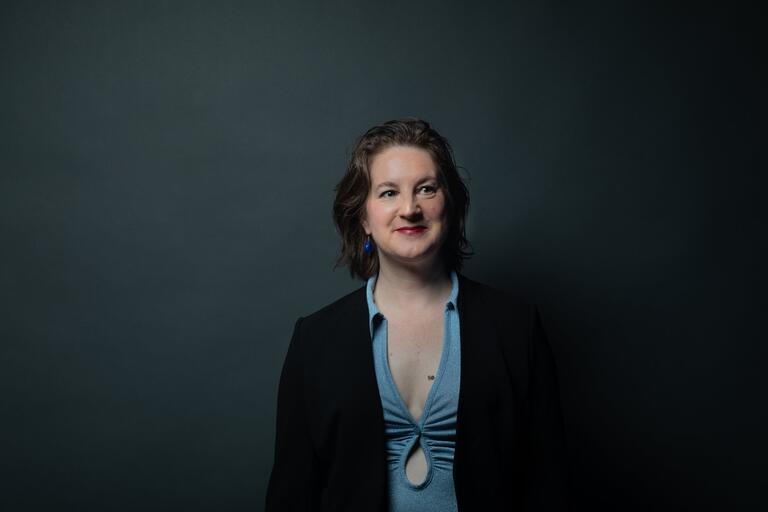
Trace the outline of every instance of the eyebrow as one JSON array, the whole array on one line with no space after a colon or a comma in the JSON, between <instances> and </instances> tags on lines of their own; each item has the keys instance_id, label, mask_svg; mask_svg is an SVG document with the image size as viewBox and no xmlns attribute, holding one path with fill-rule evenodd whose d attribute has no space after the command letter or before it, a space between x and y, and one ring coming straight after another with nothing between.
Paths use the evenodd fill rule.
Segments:
<instances>
[{"instance_id":1,"label":"eyebrow","mask_svg":"<svg viewBox=\"0 0 768 512\"><path fill-rule=\"evenodd\" d=\"M376 186L376 190L384 186L397 187L396 183L389 181L385 181L387 182L383 182ZM430 177L424 177L420 179L416 182L416 186L426 181L435 180L436 182L438 178L429 176Z\"/></svg>"}]
</instances>

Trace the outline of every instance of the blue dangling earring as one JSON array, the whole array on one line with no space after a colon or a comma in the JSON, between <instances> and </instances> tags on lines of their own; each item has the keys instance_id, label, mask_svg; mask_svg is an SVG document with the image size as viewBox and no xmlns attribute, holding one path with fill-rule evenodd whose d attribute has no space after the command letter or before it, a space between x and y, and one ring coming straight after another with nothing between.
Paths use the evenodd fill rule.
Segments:
<instances>
[{"instance_id":1,"label":"blue dangling earring","mask_svg":"<svg viewBox=\"0 0 768 512\"><path fill-rule=\"evenodd\" d=\"M365 242L363 248L364 252L367 254L371 254L373 251L373 243L371 242L371 238L369 234L368 237Z\"/></svg>"}]
</instances>

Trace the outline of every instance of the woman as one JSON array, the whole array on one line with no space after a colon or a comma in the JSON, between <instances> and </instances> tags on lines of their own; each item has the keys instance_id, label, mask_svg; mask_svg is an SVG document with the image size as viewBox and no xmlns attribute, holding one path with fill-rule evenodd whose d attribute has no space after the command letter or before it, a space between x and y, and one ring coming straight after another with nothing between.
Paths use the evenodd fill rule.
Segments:
<instances>
[{"instance_id":1,"label":"woman","mask_svg":"<svg viewBox=\"0 0 768 512\"><path fill-rule=\"evenodd\" d=\"M468 244L464 227L469 204L468 192L458 173L449 143L424 120L405 118L370 128L357 142L344 177L336 188L334 219L343 242L339 262L349 265L351 274L366 281L363 286L319 310L296 321L279 382L274 463L267 488L266 511L416 511L565 510L566 501L565 445L555 366L536 307L515 302L504 292L472 280L460 273Z\"/></svg>"}]
</instances>

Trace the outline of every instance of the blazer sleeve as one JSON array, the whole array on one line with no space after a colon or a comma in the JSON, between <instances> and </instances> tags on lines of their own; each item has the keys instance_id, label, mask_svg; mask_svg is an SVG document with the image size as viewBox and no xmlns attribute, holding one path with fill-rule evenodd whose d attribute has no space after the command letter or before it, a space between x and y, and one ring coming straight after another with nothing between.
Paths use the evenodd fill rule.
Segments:
<instances>
[{"instance_id":1,"label":"blazer sleeve","mask_svg":"<svg viewBox=\"0 0 768 512\"><path fill-rule=\"evenodd\" d=\"M569 510L570 476L567 464L567 458L564 422L561 409L557 371L553 354L547 339L538 307L533 305L531 309L531 325L529 355L529 388L530 448L528 494L529 511L562 511Z\"/></svg>"},{"instance_id":2,"label":"blazer sleeve","mask_svg":"<svg viewBox=\"0 0 768 512\"><path fill-rule=\"evenodd\" d=\"M301 324L304 317L299 317L295 324L293 333L282 368L278 389L274 459L266 493L265 512L303 512L320 510L320 474L318 460L310 436L304 392L304 371L301 338Z\"/></svg>"}]
</instances>

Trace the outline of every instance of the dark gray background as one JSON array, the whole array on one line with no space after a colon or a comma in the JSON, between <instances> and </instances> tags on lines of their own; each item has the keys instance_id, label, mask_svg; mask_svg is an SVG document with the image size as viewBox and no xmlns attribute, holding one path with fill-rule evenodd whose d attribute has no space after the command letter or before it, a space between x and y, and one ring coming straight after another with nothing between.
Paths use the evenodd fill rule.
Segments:
<instances>
[{"instance_id":1,"label":"dark gray background","mask_svg":"<svg viewBox=\"0 0 768 512\"><path fill-rule=\"evenodd\" d=\"M555 3L124 2L3 2L0 12L0 310L1 366L0 509L5 510L260 510L271 464L277 379L294 321L361 285L343 269L331 270L340 246L330 216L333 192L355 138L373 124L404 115L422 116L449 138L470 179L472 203L468 233L477 255L467 263L465 274L540 303L558 361L578 510L753 510L765 505L764 307L762 177L758 176L757 115L757 15L737 8L688 10L646 3L566 6Z\"/></svg>"}]
</instances>

